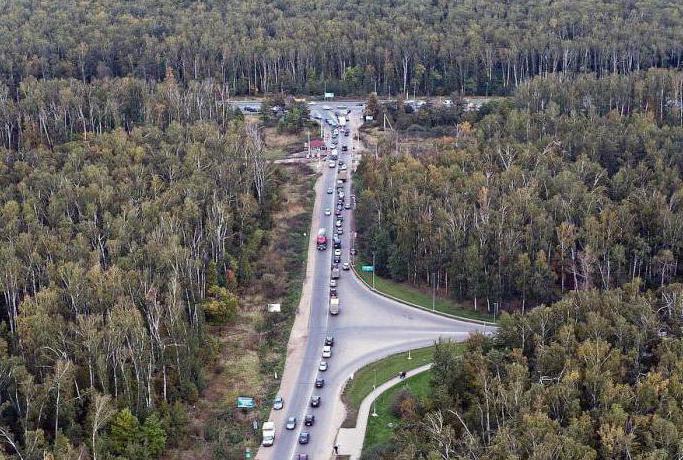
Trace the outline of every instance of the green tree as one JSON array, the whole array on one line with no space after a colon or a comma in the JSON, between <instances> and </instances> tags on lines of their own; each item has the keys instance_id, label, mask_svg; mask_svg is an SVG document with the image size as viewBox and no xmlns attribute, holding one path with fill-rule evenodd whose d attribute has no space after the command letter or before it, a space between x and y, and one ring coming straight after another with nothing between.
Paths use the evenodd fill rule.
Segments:
<instances>
[{"instance_id":1,"label":"green tree","mask_svg":"<svg viewBox=\"0 0 683 460\"><path fill-rule=\"evenodd\" d=\"M161 422L156 414L152 413L146 418L144 423L141 428L142 443L145 450L151 458L158 458L163 451L166 443L166 434Z\"/></svg>"},{"instance_id":2,"label":"green tree","mask_svg":"<svg viewBox=\"0 0 683 460\"><path fill-rule=\"evenodd\" d=\"M139 422L136 416L131 412L129 408L125 408L117 413L113 418L110 425L109 439L112 452L119 455L125 455L130 452L139 441Z\"/></svg>"}]
</instances>

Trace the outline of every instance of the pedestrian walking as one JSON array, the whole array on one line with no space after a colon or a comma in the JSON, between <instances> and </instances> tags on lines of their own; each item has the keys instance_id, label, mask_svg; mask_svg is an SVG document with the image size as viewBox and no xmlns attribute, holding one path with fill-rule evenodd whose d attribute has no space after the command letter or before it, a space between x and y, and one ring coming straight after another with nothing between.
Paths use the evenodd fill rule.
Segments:
<instances>
[{"instance_id":1,"label":"pedestrian walking","mask_svg":"<svg viewBox=\"0 0 683 460\"><path fill-rule=\"evenodd\" d=\"M335 455L338 455L339 451L338 450L339 448L338 444L335 444L333 448Z\"/></svg>"}]
</instances>

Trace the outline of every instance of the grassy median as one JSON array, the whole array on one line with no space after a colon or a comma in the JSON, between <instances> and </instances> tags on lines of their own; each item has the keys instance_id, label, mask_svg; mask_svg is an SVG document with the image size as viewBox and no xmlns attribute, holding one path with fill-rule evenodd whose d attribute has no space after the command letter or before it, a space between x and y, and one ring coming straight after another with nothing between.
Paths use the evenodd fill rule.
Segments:
<instances>
[{"instance_id":1,"label":"grassy median","mask_svg":"<svg viewBox=\"0 0 683 460\"><path fill-rule=\"evenodd\" d=\"M418 305L427 309L432 309L432 295L421 291L409 285L380 277L375 274L375 288L377 291L404 301ZM493 322L493 316L488 314L484 311L475 311L464 306L451 299L437 296L434 303L434 308L436 311L468 319L472 319ZM361 272L361 264L357 264L355 268L359 276L372 287L372 272Z\"/></svg>"},{"instance_id":2,"label":"grassy median","mask_svg":"<svg viewBox=\"0 0 683 460\"><path fill-rule=\"evenodd\" d=\"M343 400L347 407L347 416L342 427L355 427L358 410L363 399L372 392L375 386L379 386L397 375L401 371L408 371L432 362L434 346L424 348L411 350L410 355L412 359L408 360L408 352L396 354L370 364L356 372L353 379L344 389Z\"/></svg>"},{"instance_id":3,"label":"grassy median","mask_svg":"<svg viewBox=\"0 0 683 460\"><path fill-rule=\"evenodd\" d=\"M364 451L370 449L375 446L389 442L393 434L394 430L400 422L400 418L393 414L391 406L396 396L396 394L404 390L409 391L416 399L420 400L428 396L430 392L430 387L431 371L426 371L407 379L401 383L391 388L379 396L376 401L375 408L377 415L376 417L370 416L368 420L368 424L366 429L364 445Z\"/></svg>"}]
</instances>

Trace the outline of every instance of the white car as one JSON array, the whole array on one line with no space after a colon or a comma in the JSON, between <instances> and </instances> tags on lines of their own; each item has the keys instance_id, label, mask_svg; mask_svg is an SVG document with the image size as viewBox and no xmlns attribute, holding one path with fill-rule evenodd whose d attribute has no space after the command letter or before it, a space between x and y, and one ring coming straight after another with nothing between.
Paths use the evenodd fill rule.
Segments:
<instances>
[{"instance_id":1,"label":"white car","mask_svg":"<svg viewBox=\"0 0 683 460\"><path fill-rule=\"evenodd\" d=\"M342 199L345 197L345 193L343 191L339 191L338 196L341 200ZM343 165L342 168L343 170L345 167L345 165Z\"/></svg>"},{"instance_id":2,"label":"white car","mask_svg":"<svg viewBox=\"0 0 683 460\"><path fill-rule=\"evenodd\" d=\"M337 220L335 224L338 228L342 226L343 224L341 220Z\"/></svg>"},{"instance_id":3,"label":"white car","mask_svg":"<svg viewBox=\"0 0 683 460\"><path fill-rule=\"evenodd\" d=\"M348 271L350 268L350 264L348 262L344 262L342 265L342 269L346 271Z\"/></svg>"},{"instance_id":4,"label":"white car","mask_svg":"<svg viewBox=\"0 0 683 460\"><path fill-rule=\"evenodd\" d=\"M337 287L337 281L338 280L332 279L330 281L330 287L333 288Z\"/></svg>"},{"instance_id":5,"label":"white car","mask_svg":"<svg viewBox=\"0 0 683 460\"><path fill-rule=\"evenodd\" d=\"M341 256L341 249L335 249L334 254L336 256Z\"/></svg>"},{"instance_id":6,"label":"white car","mask_svg":"<svg viewBox=\"0 0 683 460\"><path fill-rule=\"evenodd\" d=\"M325 372L328 368L328 363L325 361L321 361L319 365L319 371Z\"/></svg>"},{"instance_id":7,"label":"white car","mask_svg":"<svg viewBox=\"0 0 683 460\"><path fill-rule=\"evenodd\" d=\"M336 167L336 162L332 161L331 160L328 164L329 167L332 168Z\"/></svg>"},{"instance_id":8,"label":"white car","mask_svg":"<svg viewBox=\"0 0 683 460\"><path fill-rule=\"evenodd\" d=\"M322 356L324 358L331 358L332 354L332 350L330 346L325 346L323 347Z\"/></svg>"},{"instance_id":9,"label":"white car","mask_svg":"<svg viewBox=\"0 0 683 460\"><path fill-rule=\"evenodd\" d=\"M324 211L325 216L330 216L331 214L331 210L330 208L326 208Z\"/></svg>"},{"instance_id":10,"label":"white car","mask_svg":"<svg viewBox=\"0 0 683 460\"><path fill-rule=\"evenodd\" d=\"M347 170L347 166L348 165L344 164L341 166L341 170Z\"/></svg>"}]
</instances>

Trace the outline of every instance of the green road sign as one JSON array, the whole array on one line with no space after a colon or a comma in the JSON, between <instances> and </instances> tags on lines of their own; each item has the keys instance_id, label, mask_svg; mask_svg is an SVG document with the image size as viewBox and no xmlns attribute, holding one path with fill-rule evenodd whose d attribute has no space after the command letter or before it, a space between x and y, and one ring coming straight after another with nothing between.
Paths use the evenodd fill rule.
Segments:
<instances>
[{"instance_id":1,"label":"green road sign","mask_svg":"<svg viewBox=\"0 0 683 460\"><path fill-rule=\"evenodd\" d=\"M249 397L238 397L237 400L237 408L248 409L253 409L255 406L255 402L253 398Z\"/></svg>"},{"instance_id":2,"label":"green road sign","mask_svg":"<svg viewBox=\"0 0 683 460\"><path fill-rule=\"evenodd\" d=\"M362 267L362 271L365 272L374 272L374 266L372 265L365 265L363 266Z\"/></svg>"}]
</instances>

